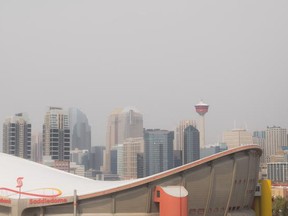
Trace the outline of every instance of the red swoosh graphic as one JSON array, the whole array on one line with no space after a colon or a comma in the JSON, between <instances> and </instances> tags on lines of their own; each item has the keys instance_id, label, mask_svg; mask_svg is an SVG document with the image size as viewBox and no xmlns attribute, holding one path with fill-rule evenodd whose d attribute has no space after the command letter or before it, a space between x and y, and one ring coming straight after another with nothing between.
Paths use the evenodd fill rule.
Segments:
<instances>
[{"instance_id":1,"label":"red swoosh graphic","mask_svg":"<svg viewBox=\"0 0 288 216\"><path fill-rule=\"evenodd\" d=\"M15 190L3 187L1 188L0 189L0 190L12 192L18 194L30 196L45 198L54 198L60 196L62 194L61 190L54 188L41 188L44 189L48 189L53 190L57 192L57 194L49 195L38 194L26 192L22 192ZM36 190L40 190L42 189L38 189Z\"/></svg>"}]
</instances>

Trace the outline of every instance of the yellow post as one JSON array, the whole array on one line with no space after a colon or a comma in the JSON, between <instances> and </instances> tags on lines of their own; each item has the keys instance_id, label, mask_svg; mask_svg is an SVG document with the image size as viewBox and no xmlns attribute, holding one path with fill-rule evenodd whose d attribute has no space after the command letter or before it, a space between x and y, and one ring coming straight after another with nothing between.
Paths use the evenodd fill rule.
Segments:
<instances>
[{"instance_id":1,"label":"yellow post","mask_svg":"<svg viewBox=\"0 0 288 216\"><path fill-rule=\"evenodd\" d=\"M259 181L261 185L261 191L260 204L260 208L261 216L272 216L272 199L271 184L271 180L265 179L261 180L259 180Z\"/></svg>"},{"instance_id":2,"label":"yellow post","mask_svg":"<svg viewBox=\"0 0 288 216\"><path fill-rule=\"evenodd\" d=\"M261 216L260 201L260 197L255 196L254 199L253 208L256 214L256 216Z\"/></svg>"},{"instance_id":3,"label":"yellow post","mask_svg":"<svg viewBox=\"0 0 288 216\"><path fill-rule=\"evenodd\" d=\"M255 211L256 216L261 216L261 209L260 205L261 197L261 185L259 180L259 183L257 183L255 191L253 206L254 211Z\"/></svg>"}]
</instances>

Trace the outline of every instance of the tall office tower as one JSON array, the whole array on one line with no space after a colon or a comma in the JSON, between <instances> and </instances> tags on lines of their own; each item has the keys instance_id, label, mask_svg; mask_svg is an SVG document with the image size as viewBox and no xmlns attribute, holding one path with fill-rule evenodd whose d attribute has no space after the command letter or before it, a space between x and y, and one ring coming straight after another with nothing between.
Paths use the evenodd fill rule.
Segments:
<instances>
[{"instance_id":1,"label":"tall office tower","mask_svg":"<svg viewBox=\"0 0 288 216\"><path fill-rule=\"evenodd\" d=\"M180 150L173 150L173 161L174 165L173 166L174 168L179 166L183 165L182 158L183 158L182 153L182 151Z\"/></svg>"},{"instance_id":2,"label":"tall office tower","mask_svg":"<svg viewBox=\"0 0 288 216\"><path fill-rule=\"evenodd\" d=\"M191 125L195 127L196 127L196 121L194 120L184 120L180 122L176 129L175 134L176 141L175 143L174 150L178 150L183 151L184 141L184 132L185 128L186 128Z\"/></svg>"},{"instance_id":3,"label":"tall office tower","mask_svg":"<svg viewBox=\"0 0 288 216\"><path fill-rule=\"evenodd\" d=\"M110 151L110 174L117 174L118 167L117 154L117 146L114 146Z\"/></svg>"},{"instance_id":4,"label":"tall office tower","mask_svg":"<svg viewBox=\"0 0 288 216\"><path fill-rule=\"evenodd\" d=\"M128 138L134 138L143 137L143 116L140 112L135 109L128 107L126 107L120 114L118 120L118 143L123 143L124 140Z\"/></svg>"},{"instance_id":5,"label":"tall office tower","mask_svg":"<svg viewBox=\"0 0 288 216\"><path fill-rule=\"evenodd\" d=\"M111 150L113 146L117 146L118 144L122 144L125 139L128 138L132 138L143 137L143 118L142 114L138 111L132 108L127 107L129 108L121 109L117 109L113 111L110 115L108 119L106 137L106 143L105 166L105 170L106 172L110 172L110 150Z\"/></svg>"},{"instance_id":6,"label":"tall office tower","mask_svg":"<svg viewBox=\"0 0 288 216\"><path fill-rule=\"evenodd\" d=\"M104 164L103 169L104 173L111 173L111 159L112 161L111 155L111 151L114 146L117 146L118 142L118 120L119 116L123 109L119 109L116 109L109 115L107 124L106 137L106 145L104 157ZM117 173L117 171L113 170L113 174Z\"/></svg>"},{"instance_id":7,"label":"tall office tower","mask_svg":"<svg viewBox=\"0 0 288 216\"><path fill-rule=\"evenodd\" d=\"M200 147L199 132L197 128L191 125L184 129L184 145L183 164L186 164L199 159L200 157Z\"/></svg>"},{"instance_id":8,"label":"tall office tower","mask_svg":"<svg viewBox=\"0 0 288 216\"><path fill-rule=\"evenodd\" d=\"M123 143L123 176L120 176L124 179L136 179L137 177L137 155L141 153L144 153L144 142L143 137L139 137L141 138L127 138Z\"/></svg>"},{"instance_id":9,"label":"tall office tower","mask_svg":"<svg viewBox=\"0 0 288 216\"><path fill-rule=\"evenodd\" d=\"M220 152L225 151L228 149L226 144L222 143L223 144L218 145L220 144L214 146L210 146L203 149L201 149L200 153L200 157L202 160L202 158L210 156L216 154Z\"/></svg>"},{"instance_id":10,"label":"tall office tower","mask_svg":"<svg viewBox=\"0 0 288 216\"><path fill-rule=\"evenodd\" d=\"M281 149L282 146L287 146L287 130L283 128L274 126L272 127L267 127L266 132L266 141L264 151L265 162L270 162L270 157L277 154Z\"/></svg>"},{"instance_id":11,"label":"tall office tower","mask_svg":"<svg viewBox=\"0 0 288 216\"><path fill-rule=\"evenodd\" d=\"M103 166L104 156L105 146L92 146L91 149L91 153L89 155L89 164L88 169L94 170L97 171L103 171Z\"/></svg>"},{"instance_id":12,"label":"tall office tower","mask_svg":"<svg viewBox=\"0 0 288 216\"><path fill-rule=\"evenodd\" d=\"M32 134L31 151L31 160L35 162L42 163L43 150L43 146L42 133L34 133Z\"/></svg>"},{"instance_id":13,"label":"tall office tower","mask_svg":"<svg viewBox=\"0 0 288 216\"><path fill-rule=\"evenodd\" d=\"M87 167L88 169L88 160L87 160L89 155L89 151L86 149L82 150L78 149L73 149L75 150L70 150L70 162L73 162L78 165L84 165L86 169Z\"/></svg>"},{"instance_id":14,"label":"tall office tower","mask_svg":"<svg viewBox=\"0 0 288 216\"><path fill-rule=\"evenodd\" d=\"M6 119L3 125L3 152L9 154L23 158L27 159L31 159L31 123L30 123L27 115L22 113L19 113L14 116L6 118Z\"/></svg>"},{"instance_id":15,"label":"tall office tower","mask_svg":"<svg viewBox=\"0 0 288 216\"><path fill-rule=\"evenodd\" d=\"M209 105L204 103L202 102L204 101L200 101L199 103L195 105L196 112L200 115L200 146L201 148L205 148L205 143L206 145L205 140L205 115L208 111Z\"/></svg>"},{"instance_id":16,"label":"tall office tower","mask_svg":"<svg viewBox=\"0 0 288 216\"><path fill-rule=\"evenodd\" d=\"M57 161L70 161L70 136L69 117L68 112L61 108L55 107L50 107L45 116L43 127L43 156L51 156L51 159ZM66 163L58 163L61 165L66 166Z\"/></svg>"},{"instance_id":17,"label":"tall office tower","mask_svg":"<svg viewBox=\"0 0 288 216\"><path fill-rule=\"evenodd\" d=\"M145 176L153 175L153 174L157 173L173 168L173 148L174 132L172 131L156 129L148 129L144 131L144 150L145 172Z\"/></svg>"},{"instance_id":18,"label":"tall office tower","mask_svg":"<svg viewBox=\"0 0 288 216\"><path fill-rule=\"evenodd\" d=\"M223 142L226 143L226 144L228 148L229 149L237 147L244 145L253 144L252 134L244 129L234 129L231 131L227 131L223 132Z\"/></svg>"},{"instance_id":19,"label":"tall office tower","mask_svg":"<svg viewBox=\"0 0 288 216\"><path fill-rule=\"evenodd\" d=\"M263 152L261 157L260 158L261 165L264 165L262 164L266 163L265 161L264 150L265 152L265 148L266 132L264 131L254 131L253 134L253 144L259 145L261 148Z\"/></svg>"},{"instance_id":20,"label":"tall office tower","mask_svg":"<svg viewBox=\"0 0 288 216\"><path fill-rule=\"evenodd\" d=\"M141 153L137 154L137 178L143 178L144 176L144 153Z\"/></svg>"},{"instance_id":21,"label":"tall office tower","mask_svg":"<svg viewBox=\"0 0 288 216\"><path fill-rule=\"evenodd\" d=\"M86 116L83 112L76 108L70 108L69 110L70 130L70 134L71 150L78 149L91 151L91 127L88 122L88 118Z\"/></svg>"},{"instance_id":22,"label":"tall office tower","mask_svg":"<svg viewBox=\"0 0 288 216\"><path fill-rule=\"evenodd\" d=\"M119 145L112 147L112 149L110 151L110 156L111 154L110 161L111 159L110 163L111 165L110 170L111 170L110 174L117 174L119 176L123 176L123 144L119 144Z\"/></svg>"}]
</instances>

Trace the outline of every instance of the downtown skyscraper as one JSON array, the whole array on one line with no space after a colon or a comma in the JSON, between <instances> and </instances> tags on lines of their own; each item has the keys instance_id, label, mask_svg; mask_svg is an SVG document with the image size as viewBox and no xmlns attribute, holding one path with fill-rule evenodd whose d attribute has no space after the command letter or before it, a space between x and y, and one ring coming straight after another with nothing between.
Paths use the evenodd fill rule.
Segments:
<instances>
[{"instance_id":1,"label":"downtown skyscraper","mask_svg":"<svg viewBox=\"0 0 288 216\"><path fill-rule=\"evenodd\" d=\"M48 111L46 112L44 120L43 129L43 156L51 156L51 160L64 161L70 161L70 134L69 117L68 112L58 107L50 107Z\"/></svg>"},{"instance_id":2,"label":"downtown skyscraper","mask_svg":"<svg viewBox=\"0 0 288 216\"><path fill-rule=\"evenodd\" d=\"M28 116L22 113L19 113L14 116L8 117L5 121L3 125L3 152L9 154L23 158L27 159L31 159L31 124L29 121Z\"/></svg>"},{"instance_id":3,"label":"downtown skyscraper","mask_svg":"<svg viewBox=\"0 0 288 216\"><path fill-rule=\"evenodd\" d=\"M253 144L253 138L251 133L245 129L234 129L230 131L224 131L223 134L223 142L227 145L228 149L250 144Z\"/></svg>"},{"instance_id":4,"label":"downtown skyscraper","mask_svg":"<svg viewBox=\"0 0 288 216\"><path fill-rule=\"evenodd\" d=\"M143 115L138 111L134 108L129 107L122 109L116 109L109 115L107 124L106 141L105 167L105 172L110 172L111 168L111 159L110 152L112 148L118 145L123 143L127 138L134 138L143 137Z\"/></svg>"},{"instance_id":5,"label":"downtown skyscraper","mask_svg":"<svg viewBox=\"0 0 288 216\"><path fill-rule=\"evenodd\" d=\"M123 165L123 173L121 177L124 179L136 179L137 177L137 165L139 166L137 159L138 156L139 158L139 154L143 154L144 150L144 141L142 137L137 137L139 138L127 138L123 143L123 160L121 161Z\"/></svg>"},{"instance_id":6,"label":"downtown skyscraper","mask_svg":"<svg viewBox=\"0 0 288 216\"><path fill-rule=\"evenodd\" d=\"M180 122L176 128L175 135L175 143L174 150L178 150L183 151L184 145L184 131L187 127L191 125L195 127L196 127L196 121L194 120L182 120L184 121L180 121Z\"/></svg>"},{"instance_id":7,"label":"downtown skyscraper","mask_svg":"<svg viewBox=\"0 0 288 216\"><path fill-rule=\"evenodd\" d=\"M184 144L183 159L183 164L186 164L194 161L200 159L200 135L199 130L195 127L191 125L184 129Z\"/></svg>"},{"instance_id":8,"label":"downtown skyscraper","mask_svg":"<svg viewBox=\"0 0 288 216\"><path fill-rule=\"evenodd\" d=\"M172 131L156 129L146 129L144 132L144 153L145 171L145 175L148 176L173 168L173 150L174 132Z\"/></svg>"},{"instance_id":9,"label":"downtown skyscraper","mask_svg":"<svg viewBox=\"0 0 288 216\"><path fill-rule=\"evenodd\" d=\"M89 124L87 116L81 111L79 109L75 108L70 108L69 111L70 130L70 134L71 150L78 149L84 150L88 150L90 153L91 147L91 127Z\"/></svg>"}]
</instances>

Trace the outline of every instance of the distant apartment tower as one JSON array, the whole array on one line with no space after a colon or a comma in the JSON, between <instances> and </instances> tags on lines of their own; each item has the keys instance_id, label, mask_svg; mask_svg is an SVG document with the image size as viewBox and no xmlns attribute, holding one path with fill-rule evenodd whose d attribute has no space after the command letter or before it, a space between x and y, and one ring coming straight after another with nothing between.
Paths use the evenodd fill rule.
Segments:
<instances>
[{"instance_id":1,"label":"distant apartment tower","mask_svg":"<svg viewBox=\"0 0 288 216\"><path fill-rule=\"evenodd\" d=\"M113 147L123 143L124 140L128 138L132 138L143 137L143 116L140 112L133 108L128 107L124 109L117 109L115 110L109 115L107 124L106 141L105 167L105 172L110 172L110 160L111 162L110 156L110 152Z\"/></svg>"},{"instance_id":2,"label":"distant apartment tower","mask_svg":"<svg viewBox=\"0 0 288 216\"><path fill-rule=\"evenodd\" d=\"M31 124L29 121L28 116L22 113L19 113L14 116L6 118L6 119L3 125L3 152L9 154L23 158L27 159L31 159Z\"/></svg>"},{"instance_id":3,"label":"distant apartment tower","mask_svg":"<svg viewBox=\"0 0 288 216\"><path fill-rule=\"evenodd\" d=\"M198 160L200 157L200 134L197 128L191 125L187 127L186 127L184 131L184 150L182 156L183 154L183 164L189 163L193 161Z\"/></svg>"},{"instance_id":4,"label":"distant apartment tower","mask_svg":"<svg viewBox=\"0 0 288 216\"><path fill-rule=\"evenodd\" d=\"M272 127L267 127L266 132L266 139L264 151L265 162L270 162L270 157L277 154L282 150L281 147L283 146L287 146L287 130L283 128L274 126Z\"/></svg>"},{"instance_id":5,"label":"distant apartment tower","mask_svg":"<svg viewBox=\"0 0 288 216\"><path fill-rule=\"evenodd\" d=\"M194 120L184 120L180 122L176 128L175 135L175 143L174 150L179 150L183 151L184 145L184 132L185 128L186 128L191 125L195 127L196 127L196 121Z\"/></svg>"},{"instance_id":6,"label":"distant apartment tower","mask_svg":"<svg viewBox=\"0 0 288 216\"><path fill-rule=\"evenodd\" d=\"M45 115L43 127L43 156L51 156L51 159L57 161L70 161L70 136L69 117L68 112L61 108L55 107L50 107L48 112ZM61 166L64 165L64 163L61 163Z\"/></svg>"},{"instance_id":7,"label":"distant apartment tower","mask_svg":"<svg viewBox=\"0 0 288 216\"><path fill-rule=\"evenodd\" d=\"M145 172L145 176L153 175L154 174L173 168L173 148L174 132L172 131L156 129L148 129L144 131L144 150Z\"/></svg>"},{"instance_id":8,"label":"distant apartment tower","mask_svg":"<svg viewBox=\"0 0 288 216\"><path fill-rule=\"evenodd\" d=\"M42 133L34 133L32 134L31 151L31 160L35 162L42 163L43 149L43 137Z\"/></svg>"},{"instance_id":9,"label":"distant apartment tower","mask_svg":"<svg viewBox=\"0 0 288 216\"><path fill-rule=\"evenodd\" d=\"M88 118L87 117L83 112L76 108L70 108L69 110L70 130L70 134L71 150L77 149L90 151L91 149L91 127L88 122Z\"/></svg>"},{"instance_id":10,"label":"distant apartment tower","mask_svg":"<svg viewBox=\"0 0 288 216\"><path fill-rule=\"evenodd\" d=\"M253 144L252 134L246 130L244 129L234 129L231 131L227 131L223 132L223 142L226 143L226 144L228 148L229 149L237 147L244 145Z\"/></svg>"}]
</instances>

